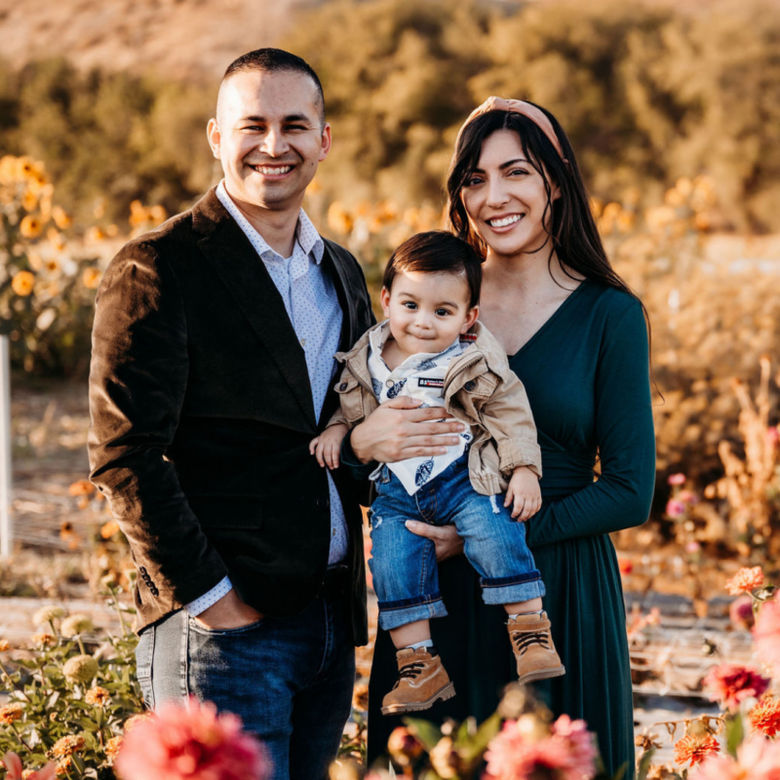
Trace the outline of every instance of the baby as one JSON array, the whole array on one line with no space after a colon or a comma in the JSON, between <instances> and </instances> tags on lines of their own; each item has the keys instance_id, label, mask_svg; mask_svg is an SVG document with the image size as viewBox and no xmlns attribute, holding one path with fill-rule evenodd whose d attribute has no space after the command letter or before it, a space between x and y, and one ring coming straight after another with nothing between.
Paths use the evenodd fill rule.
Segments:
<instances>
[{"instance_id":1,"label":"baby","mask_svg":"<svg viewBox=\"0 0 780 780\"><path fill-rule=\"evenodd\" d=\"M503 605L521 683L565 674L550 633L550 623L541 607L545 589L526 542L525 521L539 510L541 465L535 427L524 388L510 368L505 354L491 333L477 321L481 279L481 260L469 243L441 230L414 235L391 256L384 274L381 303L386 320L365 333L350 352L335 355L345 366L336 388L342 404L322 434L309 445L321 465L336 469L344 435L381 404L402 394L421 401L423 406L440 406L469 427L445 454L382 464L372 473L376 493L370 510L372 557L369 563L378 600L380 628L388 630L398 653L399 680L383 700L382 713L393 714L423 710L456 694L431 637L429 619L448 615L439 593L434 544L406 529L405 522L411 519L437 525L454 524L464 543L464 553L479 574L485 603Z\"/></svg>"}]
</instances>

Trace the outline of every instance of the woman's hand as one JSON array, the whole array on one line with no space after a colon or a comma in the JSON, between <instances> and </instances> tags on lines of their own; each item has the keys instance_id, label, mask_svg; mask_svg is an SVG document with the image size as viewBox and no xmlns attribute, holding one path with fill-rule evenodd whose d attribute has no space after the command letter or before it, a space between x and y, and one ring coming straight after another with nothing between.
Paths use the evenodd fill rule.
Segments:
<instances>
[{"instance_id":1,"label":"woman's hand","mask_svg":"<svg viewBox=\"0 0 780 780\"><path fill-rule=\"evenodd\" d=\"M434 540L437 561L442 561L463 553L463 541L457 533L454 525L434 526L423 522L408 520L405 524L408 529L417 535Z\"/></svg>"},{"instance_id":2,"label":"woman's hand","mask_svg":"<svg viewBox=\"0 0 780 780\"><path fill-rule=\"evenodd\" d=\"M466 430L466 426L454 419L446 422L432 422L451 417L442 407L417 408L421 402L405 397L399 397L381 405L360 424L353 429L350 442L354 453L360 462L367 463L373 460L386 463L422 456L427 457L446 453L448 447L457 444L459 440L457 434Z\"/></svg>"}]
</instances>

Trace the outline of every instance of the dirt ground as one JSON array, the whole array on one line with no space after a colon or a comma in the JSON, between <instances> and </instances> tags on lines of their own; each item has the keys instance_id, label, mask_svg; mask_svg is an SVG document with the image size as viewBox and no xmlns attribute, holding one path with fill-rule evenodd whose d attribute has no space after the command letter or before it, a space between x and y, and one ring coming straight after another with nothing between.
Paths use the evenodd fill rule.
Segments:
<instances>
[{"instance_id":1,"label":"dirt ground","mask_svg":"<svg viewBox=\"0 0 780 780\"><path fill-rule=\"evenodd\" d=\"M26 379L14 382L12 393L13 477L12 511L15 541L14 558L0 567L0 636L20 642L31 632L30 614L43 603L66 601L71 611L89 612L97 625L112 626L113 615L92 594L87 573L100 557L100 529L110 518L105 502L71 495L70 485L88 476L86 445L89 418L85 380L65 382ZM728 600L722 587L726 577L737 564L718 564L700 569L696 586L680 554L672 548L654 549L634 537L634 544L619 550L620 559L631 563L632 573L625 578L628 615L659 609L659 623L641 630L632 646L637 732L660 730L652 724L717 712L700 690L700 681L711 666L726 661L747 661L753 656L749 632L733 630L728 619ZM371 647L359 651L359 671L366 676L370 667ZM660 761L671 761L671 742L659 755ZM375 629L375 605L372 601L372 633ZM633 537L621 536L618 544Z\"/></svg>"}]
</instances>

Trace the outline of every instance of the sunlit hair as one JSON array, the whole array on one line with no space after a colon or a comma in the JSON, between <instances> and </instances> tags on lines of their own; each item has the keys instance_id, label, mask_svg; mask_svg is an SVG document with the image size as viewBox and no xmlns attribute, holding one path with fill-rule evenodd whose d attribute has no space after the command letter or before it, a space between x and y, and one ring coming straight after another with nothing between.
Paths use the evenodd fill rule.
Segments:
<instances>
[{"instance_id":1,"label":"sunlit hair","mask_svg":"<svg viewBox=\"0 0 780 780\"><path fill-rule=\"evenodd\" d=\"M317 91L317 106L321 125L325 125L325 106L323 89L319 78L311 66L304 60L298 56L280 49L272 48L263 48L246 53L231 63L226 70L222 80L222 84L232 76L239 72L256 71L276 72L287 71L298 72L308 76L313 82Z\"/></svg>"},{"instance_id":2,"label":"sunlit hair","mask_svg":"<svg viewBox=\"0 0 780 780\"><path fill-rule=\"evenodd\" d=\"M611 266L607 257L590 208L586 191L570 141L553 115L541 107L537 106L550 120L561 145L563 158L542 131L532 120L521 114L500 110L489 111L478 116L462 129L451 165L447 182L449 218L455 234L468 242L484 257L488 247L469 221L462 197L462 190L478 165L484 141L496 131L509 130L517 135L529 164L542 176L548 197L542 223L549 226L548 240L536 251L547 251L550 262L554 251L568 275L575 273L590 279L597 280L637 297ZM552 187L557 184L561 196L552 200Z\"/></svg>"},{"instance_id":3,"label":"sunlit hair","mask_svg":"<svg viewBox=\"0 0 780 780\"><path fill-rule=\"evenodd\" d=\"M400 245L391 256L384 273L383 285L390 293L395 277L401 273L412 272L439 274L454 274L462 277L468 286L470 310L479 303L482 277L481 258L469 243L445 231L430 231L417 234Z\"/></svg>"}]
</instances>

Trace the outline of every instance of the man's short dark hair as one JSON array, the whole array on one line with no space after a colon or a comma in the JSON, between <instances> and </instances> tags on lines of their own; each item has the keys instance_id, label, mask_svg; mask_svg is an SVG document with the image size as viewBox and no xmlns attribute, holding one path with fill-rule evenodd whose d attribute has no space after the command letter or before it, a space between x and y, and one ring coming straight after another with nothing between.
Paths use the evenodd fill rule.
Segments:
<instances>
[{"instance_id":1,"label":"man's short dark hair","mask_svg":"<svg viewBox=\"0 0 780 780\"><path fill-rule=\"evenodd\" d=\"M462 276L467 283L469 290L469 308L476 306L480 298L482 274L482 261L480 256L469 243L446 231L429 231L417 234L400 245L391 256L384 273L383 285L390 292L395 275L406 272L437 273L450 273Z\"/></svg>"},{"instance_id":2,"label":"man's short dark hair","mask_svg":"<svg viewBox=\"0 0 780 780\"><path fill-rule=\"evenodd\" d=\"M317 107L319 111L321 124L325 125L325 108L323 88L319 78L311 66L303 59L295 55L280 49L272 48L263 48L246 53L231 63L226 70L222 80L223 82L236 73L248 71L265 71L270 72L291 71L301 73L311 78L317 90Z\"/></svg>"}]
</instances>

